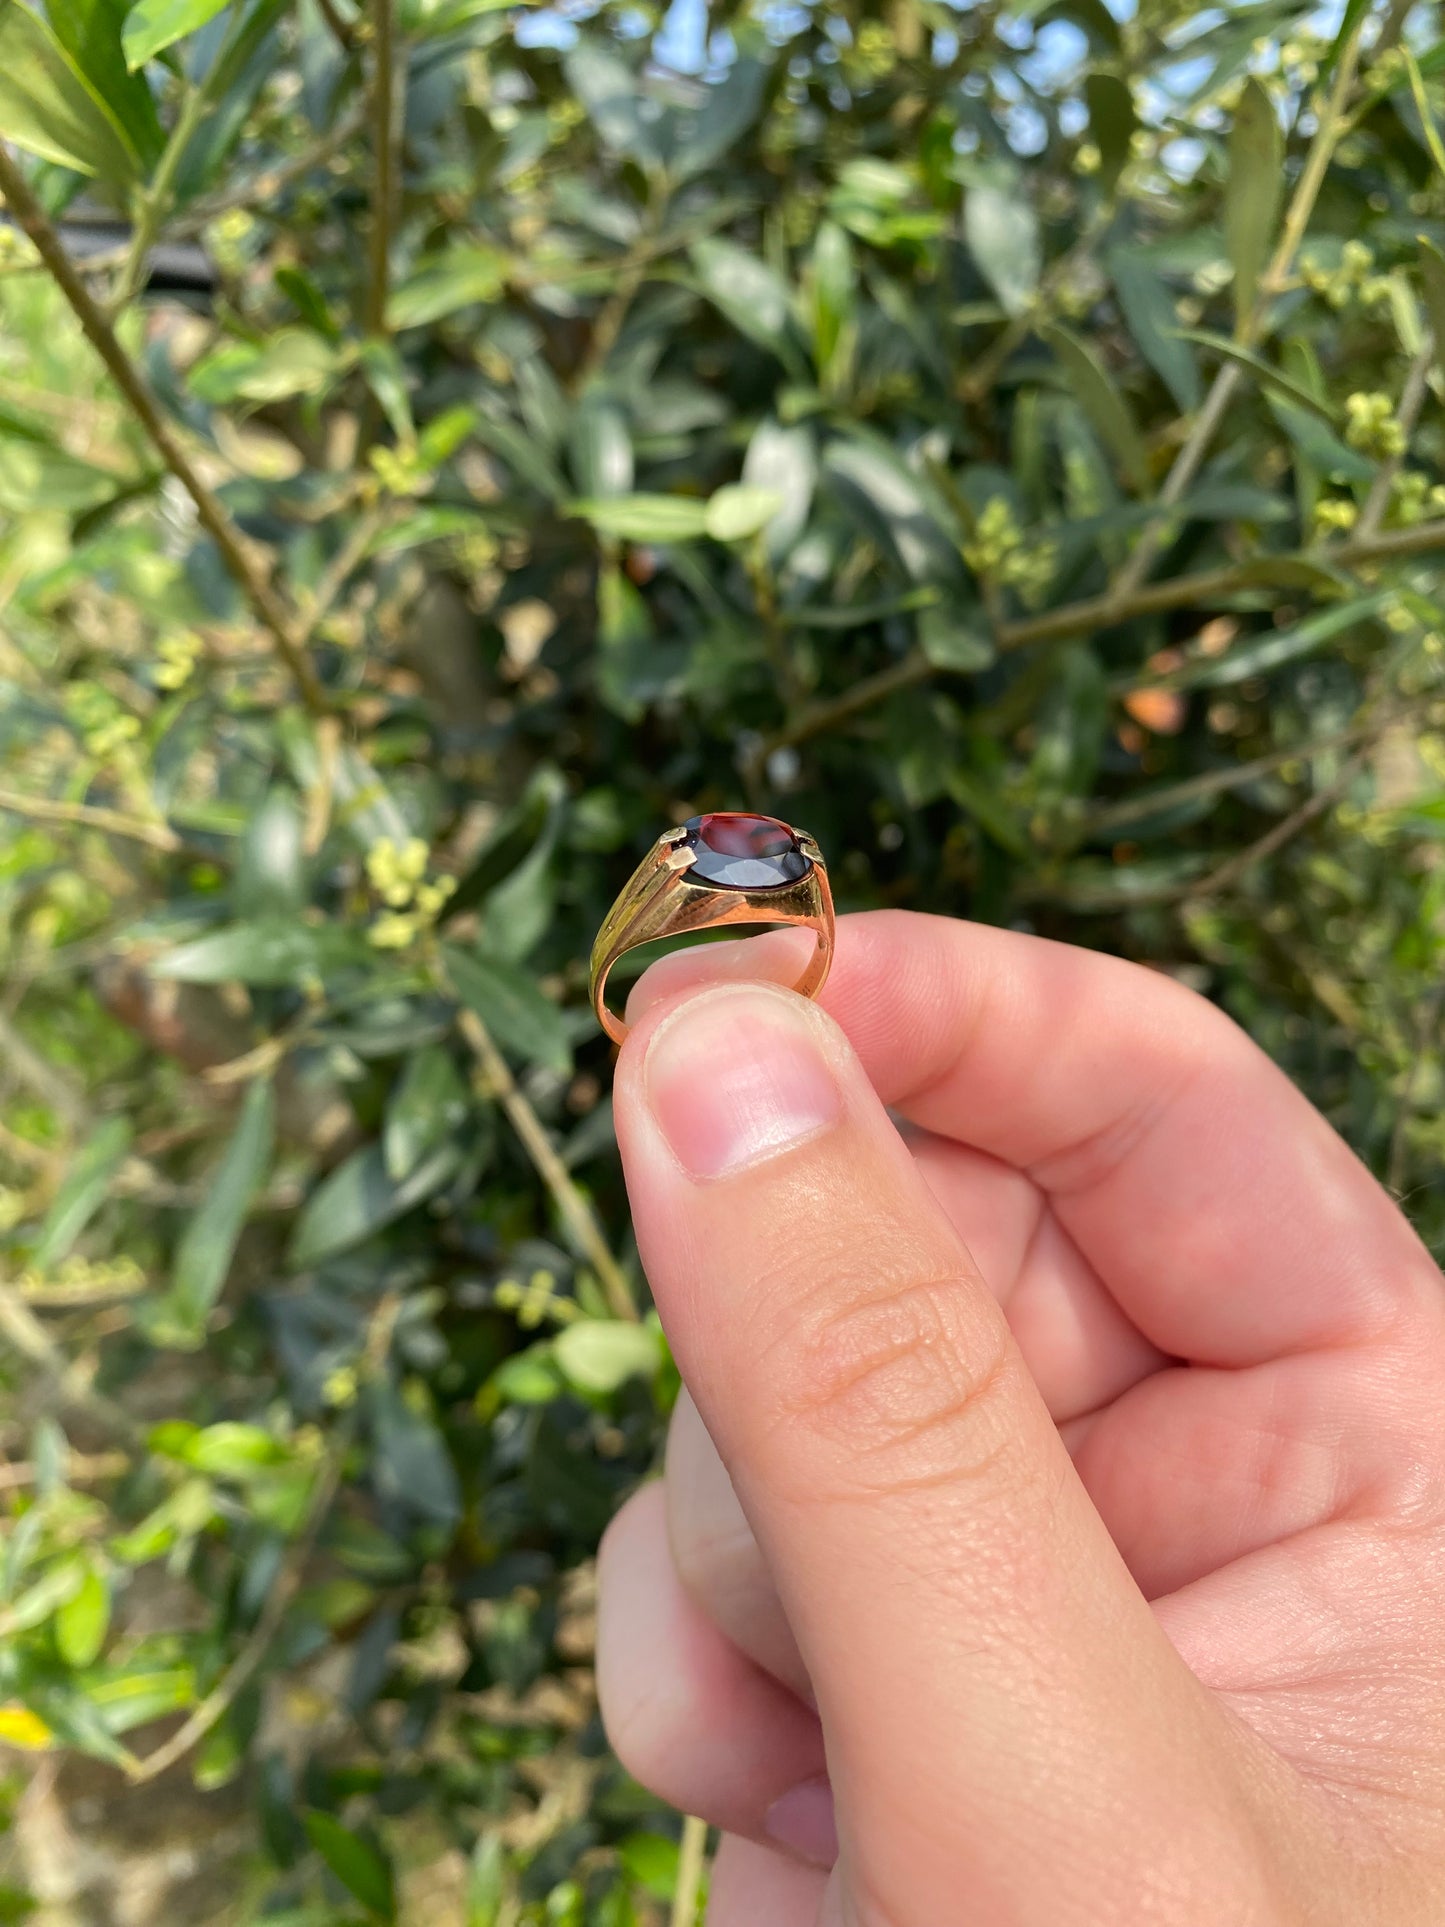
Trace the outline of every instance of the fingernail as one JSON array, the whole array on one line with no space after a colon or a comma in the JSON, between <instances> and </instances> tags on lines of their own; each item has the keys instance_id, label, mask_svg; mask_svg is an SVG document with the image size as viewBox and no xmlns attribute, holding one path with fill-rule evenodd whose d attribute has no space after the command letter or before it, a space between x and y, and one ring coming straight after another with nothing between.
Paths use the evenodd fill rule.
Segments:
<instances>
[{"instance_id":1,"label":"fingernail","mask_svg":"<svg viewBox=\"0 0 1445 1927\"><path fill-rule=\"evenodd\" d=\"M671 1013L651 1040L646 1061L646 1088L654 1118L680 1163L696 1179L715 1179L776 1156L836 1123L842 1108L841 1095L825 1052L819 1017L792 992L752 986L712 990Z\"/></svg>"},{"instance_id":2,"label":"fingernail","mask_svg":"<svg viewBox=\"0 0 1445 1927\"><path fill-rule=\"evenodd\" d=\"M764 1819L764 1827L769 1836L795 1856L823 1868L831 1868L839 1855L833 1797L827 1776L817 1776L794 1787L769 1808Z\"/></svg>"}]
</instances>

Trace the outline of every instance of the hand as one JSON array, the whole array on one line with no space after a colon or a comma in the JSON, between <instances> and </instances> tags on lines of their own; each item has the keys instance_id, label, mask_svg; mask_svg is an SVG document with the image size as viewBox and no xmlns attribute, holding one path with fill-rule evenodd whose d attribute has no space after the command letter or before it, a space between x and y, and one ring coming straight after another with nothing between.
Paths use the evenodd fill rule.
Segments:
<instances>
[{"instance_id":1,"label":"hand","mask_svg":"<svg viewBox=\"0 0 1445 1927\"><path fill-rule=\"evenodd\" d=\"M843 920L824 1010L751 977L793 972L792 933L670 958L640 984L615 1086L618 1130L645 1266L687 1387L671 1432L666 1480L639 1491L603 1545L599 1674L605 1719L623 1762L663 1798L722 1827L709 1927L1137 1927L1344 1927L1445 1921L1445 1292L1439 1272L1389 1198L1288 1080L1215 1008L1149 970L996 929L886 912Z\"/></svg>"}]
</instances>

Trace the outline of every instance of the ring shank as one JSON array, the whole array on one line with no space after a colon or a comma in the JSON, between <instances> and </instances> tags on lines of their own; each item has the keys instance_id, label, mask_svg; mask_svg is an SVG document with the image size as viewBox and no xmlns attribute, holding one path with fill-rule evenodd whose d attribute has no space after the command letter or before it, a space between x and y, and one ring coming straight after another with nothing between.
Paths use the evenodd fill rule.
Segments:
<instances>
[{"instance_id":1,"label":"ring shank","mask_svg":"<svg viewBox=\"0 0 1445 1927\"><path fill-rule=\"evenodd\" d=\"M732 890L696 882L667 861L672 852L663 840L633 876L600 930L591 960L590 985L594 1010L606 1034L618 1045L625 1040L629 1027L608 1008L605 999L607 979L617 960L628 951L660 939L729 926L779 925L810 928L816 936L815 950L795 988L801 996L814 997L822 987L833 961L834 913L825 865L815 858L807 875L791 884L758 890Z\"/></svg>"}]
</instances>

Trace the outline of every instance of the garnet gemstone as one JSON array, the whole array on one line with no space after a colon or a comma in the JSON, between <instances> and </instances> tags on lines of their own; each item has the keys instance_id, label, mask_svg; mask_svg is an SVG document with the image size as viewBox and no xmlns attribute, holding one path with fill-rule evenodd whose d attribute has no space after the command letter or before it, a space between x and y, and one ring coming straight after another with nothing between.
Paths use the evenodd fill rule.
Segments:
<instances>
[{"instance_id":1,"label":"garnet gemstone","mask_svg":"<svg viewBox=\"0 0 1445 1927\"><path fill-rule=\"evenodd\" d=\"M785 823L769 817L737 813L711 813L687 819L687 844L694 852L694 861L687 875L721 888L754 890L784 887L807 876L813 865L800 846L796 833Z\"/></svg>"}]
</instances>

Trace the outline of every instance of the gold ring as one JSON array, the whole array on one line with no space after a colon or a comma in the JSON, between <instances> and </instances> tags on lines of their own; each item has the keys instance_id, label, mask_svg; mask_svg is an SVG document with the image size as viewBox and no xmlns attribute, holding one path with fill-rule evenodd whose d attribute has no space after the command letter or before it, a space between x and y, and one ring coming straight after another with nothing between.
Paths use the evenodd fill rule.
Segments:
<instances>
[{"instance_id":1,"label":"gold ring","mask_svg":"<svg viewBox=\"0 0 1445 1927\"><path fill-rule=\"evenodd\" d=\"M825 861L813 837L775 818L736 813L713 813L694 817L660 836L618 897L599 931L591 956L590 997L599 1022L613 1042L623 1043L629 1027L612 1013L605 1002L606 978L619 957L631 949L663 938L730 925L782 924L812 928L818 943L796 989L802 995L815 998L828 976L834 947L834 912Z\"/></svg>"}]
</instances>

